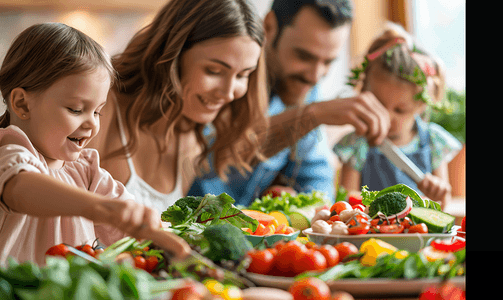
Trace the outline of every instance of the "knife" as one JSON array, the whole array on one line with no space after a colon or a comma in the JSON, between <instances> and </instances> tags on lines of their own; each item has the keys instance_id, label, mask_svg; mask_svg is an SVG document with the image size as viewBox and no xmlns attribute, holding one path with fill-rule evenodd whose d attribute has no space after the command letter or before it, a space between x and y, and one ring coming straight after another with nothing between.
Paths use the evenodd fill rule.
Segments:
<instances>
[{"instance_id":1,"label":"knife","mask_svg":"<svg viewBox=\"0 0 503 300\"><path fill-rule=\"evenodd\" d=\"M397 167L413 179L417 183L423 180L425 175L406 155L387 138L383 142L379 148L382 153Z\"/></svg>"}]
</instances>

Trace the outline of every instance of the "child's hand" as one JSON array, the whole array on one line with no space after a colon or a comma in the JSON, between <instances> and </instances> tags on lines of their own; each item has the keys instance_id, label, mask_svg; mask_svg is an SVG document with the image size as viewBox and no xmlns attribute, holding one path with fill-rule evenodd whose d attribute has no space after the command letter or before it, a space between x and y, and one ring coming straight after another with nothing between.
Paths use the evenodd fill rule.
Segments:
<instances>
[{"instance_id":1,"label":"child's hand","mask_svg":"<svg viewBox=\"0 0 503 300\"><path fill-rule=\"evenodd\" d=\"M191 249L189 245L183 239L176 235L162 230L160 215L156 210L143 205L139 204L132 200L106 200L101 202L97 211L95 222L105 222L119 229L125 233L137 239L148 239L152 240L159 246L171 252L175 257L180 259L188 255Z\"/></svg>"},{"instance_id":2,"label":"child's hand","mask_svg":"<svg viewBox=\"0 0 503 300\"><path fill-rule=\"evenodd\" d=\"M427 197L434 201L440 202L443 210L451 196L451 187L449 183L441 178L437 176L427 173L422 181L418 183L418 189L424 193L426 197Z\"/></svg>"}]
</instances>

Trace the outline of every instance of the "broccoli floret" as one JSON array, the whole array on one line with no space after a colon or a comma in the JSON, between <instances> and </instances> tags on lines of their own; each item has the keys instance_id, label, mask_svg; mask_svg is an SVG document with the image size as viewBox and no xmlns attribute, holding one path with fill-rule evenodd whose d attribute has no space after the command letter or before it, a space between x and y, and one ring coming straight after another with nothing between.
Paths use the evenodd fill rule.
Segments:
<instances>
[{"instance_id":1,"label":"broccoli floret","mask_svg":"<svg viewBox=\"0 0 503 300\"><path fill-rule=\"evenodd\" d=\"M228 223L222 223L224 224L210 225L204 230L203 235L209 244L208 250L204 254L205 256L214 261L229 260L239 260L245 255L247 251L251 250L253 247L250 241L246 238L241 229Z\"/></svg>"},{"instance_id":2,"label":"broccoli floret","mask_svg":"<svg viewBox=\"0 0 503 300\"><path fill-rule=\"evenodd\" d=\"M377 198L370 204L369 209L369 215L372 217L376 215L379 211L388 216L396 214L400 212L405 209L407 205L406 200L407 196L399 192L391 192L381 196Z\"/></svg>"}]
</instances>

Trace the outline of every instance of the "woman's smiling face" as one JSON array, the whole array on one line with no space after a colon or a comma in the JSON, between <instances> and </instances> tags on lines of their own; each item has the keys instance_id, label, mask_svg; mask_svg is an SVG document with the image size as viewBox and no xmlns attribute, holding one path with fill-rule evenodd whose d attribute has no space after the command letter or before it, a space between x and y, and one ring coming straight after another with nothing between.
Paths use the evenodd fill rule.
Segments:
<instances>
[{"instance_id":1,"label":"woman's smiling face","mask_svg":"<svg viewBox=\"0 0 503 300\"><path fill-rule=\"evenodd\" d=\"M227 38L214 38L196 44L180 56L180 78L182 89L183 106L182 115L195 122L203 124L212 122L216 117L223 106L244 96L248 89L248 82L250 74L256 69L261 51L260 45L248 36L240 36Z\"/></svg>"}]
</instances>

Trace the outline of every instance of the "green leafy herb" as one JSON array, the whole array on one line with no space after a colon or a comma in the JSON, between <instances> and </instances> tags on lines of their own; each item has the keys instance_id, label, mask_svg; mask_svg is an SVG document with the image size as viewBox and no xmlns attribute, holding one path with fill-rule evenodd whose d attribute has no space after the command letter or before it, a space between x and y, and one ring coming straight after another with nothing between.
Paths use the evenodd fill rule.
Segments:
<instances>
[{"instance_id":1,"label":"green leafy herb","mask_svg":"<svg viewBox=\"0 0 503 300\"><path fill-rule=\"evenodd\" d=\"M269 213L273 211L282 211L288 214L294 211L298 208L304 208L310 206L316 205L320 205L325 203L325 193L318 191L313 191L309 193L300 193L296 196L292 196L292 195L288 193L284 193L280 196L274 197L270 195L263 196L262 198L256 198L248 207L248 209L253 210L257 210L265 213Z\"/></svg>"}]
</instances>

